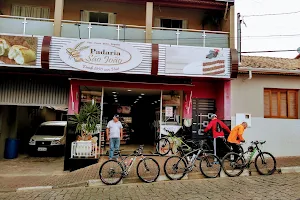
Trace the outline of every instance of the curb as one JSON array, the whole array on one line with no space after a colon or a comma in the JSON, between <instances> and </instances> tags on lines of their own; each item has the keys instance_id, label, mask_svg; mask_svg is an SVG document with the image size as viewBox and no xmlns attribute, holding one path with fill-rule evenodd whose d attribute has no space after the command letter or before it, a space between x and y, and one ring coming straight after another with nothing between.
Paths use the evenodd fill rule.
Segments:
<instances>
[{"instance_id":1,"label":"curb","mask_svg":"<svg viewBox=\"0 0 300 200\"><path fill-rule=\"evenodd\" d=\"M293 173L300 173L300 166L295 166L297 167L282 167L281 166L280 171L282 174Z\"/></svg>"},{"instance_id":2,"label":"curb","mask_svg":"<svg viewBox=\"0 0 300 200\"><path fill-rule=\"evenodd\" d=\"M73 183L62 185L53 186L53 189L69 188L74 187L87 187L88 185L88 181L83 181L79 182Z\"/></svg>"},{"instance_id":3,"label":"curb","mask_svg":"<svg viewBox=\"0 0 300 200\"><path fill-rule=\"evenodd\" d=\"M17 187L16 192L22 191L26 191L41 190L49 190L53 189L53 186L36 186L34 187L24 187L18 188Z\"/></svg>"},{"instance_id":4,"label":"curb","mask_svg":"<svg viewBox=\"0 0 300 200\"><path fill-rule=\"evenodd\" d=\"M107 186L99 179L93 179L91 180L74 183L64 185L52 186L45 186L27 187L23 187L15 189L0 190L0 194L2 192L21 192L39 190L43 190L60 189L64 188L81 187L92 187ZM297 166L293 167L282 167L278 169L277 169L275 173L281 174L300 173L300 166ZM124 182L123 179L116 185L125 185L131 183L143 183L137 178L125 178ZM197 175L201 175L197 173L191 173L189 178L189 174L185 175L181 180L203 179L205 179L204 177L200 176ZM245 169L243 173L239 176L258 176L260 175L255 171L251 171L251 175L249 174L249 170ZM157 180L156 182L169 181L171 181L165 176L167 175L160 175ZM225 171L221 170L220 177L220 178L224 178L229 177L223 172ZM196 174L199 178L193 178Z\"/></svg>"}]
</instances>

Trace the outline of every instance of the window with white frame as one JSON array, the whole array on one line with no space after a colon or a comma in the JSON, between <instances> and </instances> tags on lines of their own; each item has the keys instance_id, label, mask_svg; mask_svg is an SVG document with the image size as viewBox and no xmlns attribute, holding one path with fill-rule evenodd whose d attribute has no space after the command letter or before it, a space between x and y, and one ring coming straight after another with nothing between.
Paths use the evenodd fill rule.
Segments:
<instances>
[{"instance_id":1,"label":"window with white frame","mask_svg":"<svg viewBox=\"0 0 300 200\"><path fill-rule=\"evenodd\" d=\"M42 7L26 5L12 5L11 14L13 16L31 17L36 18L44 18L49 19L50 17L50 8L48 7Z\"/></svg>"},{"instance_id":2,"label":"window with white frame","mask_svg":"<svg viewBox=\"0 0 300 200\"><path fill-rule=\"evenodd\" d=\"M160 18L155 18L154 26L156 27L173 28L183 29L187 29L187 20L177 19Z\"/></svg>"},{"instance_id":3,"label":"window with white frame","mask_svg":"<svg viewBox=\"0 0 300 200\"><path fill-rule=\"evenodd\" d=\"M116 22L116 15L115 13L103 12L97 12L91 11L81 10L81 21L89 22L104 23L115 24Z\"/></svg>"}]
</instances>

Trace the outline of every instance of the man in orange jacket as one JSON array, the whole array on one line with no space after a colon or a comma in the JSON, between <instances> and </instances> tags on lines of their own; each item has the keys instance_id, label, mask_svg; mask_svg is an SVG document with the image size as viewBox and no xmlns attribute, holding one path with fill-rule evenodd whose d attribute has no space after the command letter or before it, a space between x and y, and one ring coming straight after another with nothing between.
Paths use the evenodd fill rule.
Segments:
<instances>
[{"instance_id":1,"label":"man in orange jacket","mask_svg":"<svg viewBox=\"0 0 300 200\"><path fill-rule=\"evenodd\" d=\"M245 142L243 135L244 131L247 127L248 126L246 122L243 122L243 123L236 126L232 129L227 139L227 140L231 145L233 149L233 152L237 153L241 153L239 151L239 146L238 146L241 142Z\"/></svg>"}]
</instances>

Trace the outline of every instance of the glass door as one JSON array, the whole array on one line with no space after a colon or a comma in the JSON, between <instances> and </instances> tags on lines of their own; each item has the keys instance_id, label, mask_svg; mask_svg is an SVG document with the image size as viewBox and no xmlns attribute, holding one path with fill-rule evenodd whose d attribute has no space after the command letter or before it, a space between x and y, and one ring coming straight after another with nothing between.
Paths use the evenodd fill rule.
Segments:
<instances>
[{"instance_id":1,"label":"glass door","mask_svg":"<svg viewBox=\"0 0 300 200\"><path fill-rule=\"evenodd\" d=\"M176 134L180 129L182 124L182 104L183 100L182 95L183 97L183 93L182 91L178 91L164 90L165 91L161 91L160 112L160 138L165 135L167 135L172 132L172 133Z\"/></svg>"}]
</instances>

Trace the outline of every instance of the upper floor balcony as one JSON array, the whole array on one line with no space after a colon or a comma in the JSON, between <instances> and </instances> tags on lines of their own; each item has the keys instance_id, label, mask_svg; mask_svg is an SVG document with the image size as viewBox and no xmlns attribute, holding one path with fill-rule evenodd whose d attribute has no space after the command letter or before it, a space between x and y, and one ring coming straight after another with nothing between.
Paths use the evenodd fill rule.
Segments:
<instances>
[{"instance_id":1,"label":"upper floor balcony","mask_svg":"<svg viewBox=\"0 0 300 200\"><path fill-rule=\"evenodd\" d=\"M93 38L101 38L117 40L129 42L145 42L159 44L184 45L191 46L216 47L221 47L225 48L231 46L230 41L232 29L229 14L224 13L231 9L220 10L181 7L172 4L172 6L156 3L137 3L127 2L125 3L89 0L83 3L78 0L65 0L61 5L57 5L64 0L46 0L41 2L42 6L37 6L29 1L25 5L17 3L16 4L7 2L2 10L2 15L0 15L0 33L51 36L55 36L86 39ZM63 10L60 17L58 10ZM18 2L23 0L14 0Z\"/></svg>"}]
</instances>

